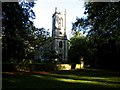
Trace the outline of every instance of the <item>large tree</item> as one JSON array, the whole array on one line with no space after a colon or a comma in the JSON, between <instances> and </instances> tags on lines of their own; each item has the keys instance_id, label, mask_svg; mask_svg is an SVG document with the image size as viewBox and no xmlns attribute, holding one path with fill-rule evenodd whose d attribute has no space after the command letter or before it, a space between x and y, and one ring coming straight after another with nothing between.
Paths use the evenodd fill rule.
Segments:
<instances>
[{"instance_id":1,"label":"large tree","mask_svg":"<svg viewBox=\"0 0 120 90\"><path fill-rule=\"evenodd\" d=\"M118 56L120 53L120 8L120 2L106 2L102 3L94 2L88 2L90 3L86 3L85 6L86 9L85 14L89 15L85 18L77 19L77 20L73 25L74 30L76 27L83 28L82 30L87 31L88 28L89 30L88 35L93 42L94 42L94 46L96 50L95 56L95 60L94 60L97 65L97 66L107 68L117 68L119 67L118 63L120 58Z\"/></svg>"},{"instance_id":2,"label":"large tree","mask_svg":"<svg viewBox=\"0 0 120 90\"><path fill-rule=\"evenodd\" d=\"M35 17L35 15L33 11L32 10L33 5L34 7L34 3L32 2L20 2L22 3L16 2L2 2L2 41L3 45L2 46L2 50L3 62L10 62L11 60L14 61L16 60L17 61L25 59L26 55L27 55L27 51L26 50L29 46L25 43L28 41L29 41L31 31L30 30L31 25L33 25L32 21L30 19L36 18Z\"/></svg>"},{"instance_id":3,"label":"large tree","mask_svg":"<svg viewBox=\"0 0 120 90\"><path fill-rule=\"evenodd\" d=\"M27 60L27 61L31 59L32 59L33 61L36 54L38 50L39 52L39 47L43 45L49 37L49 30L47 30L43 28L36 28L33 24L33 20L35 17L35 15L32 9L33 5L34 7L34 2L27 2L21 1L23 2L15 2L10 3L6 2L1 4L3 4L2 7L3 8L2 15L3 19L2 17L3 25L2 24L3 33L3 48L2 46L3 52L3 62L11 62L18 63L22 61L23 61L22 63Z\"/></svg>"},{"instance_id":4,"label":"large tree","mask_svg":"<svg viewBox=\"0 0 120 90\"><path fill-rule=\"evenodd\" d=\"M93 55L92 51L93 52L92 46L92 42L90 42L89 38L85 36L83 36L80 32L76 31L75 31L73 36L71 39L70 37L69 44L68 56L70 56L68 58L70 62L75 63L80 63L81 58L83 57L84 59L85 65L91 64L90 63L91 59L90 55L91 57Z\"/></svg>"}]
</instances>

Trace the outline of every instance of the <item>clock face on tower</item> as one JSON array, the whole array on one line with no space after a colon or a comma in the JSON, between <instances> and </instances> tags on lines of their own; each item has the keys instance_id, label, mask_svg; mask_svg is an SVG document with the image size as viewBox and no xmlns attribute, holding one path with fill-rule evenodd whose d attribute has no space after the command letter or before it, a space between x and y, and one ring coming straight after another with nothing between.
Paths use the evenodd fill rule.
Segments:
<instances>
[{"instance_id":1,"label":"clock face on tower","mask_svg":"<svg viewBox=\"0 0 120 90\"><path fill-rule=\"evenodd\" d=\"M56 19L57 23L56 21L57 25L56 27L61 30L62 24L62 17L57 16Z\"/></svg>"}]
</instances>

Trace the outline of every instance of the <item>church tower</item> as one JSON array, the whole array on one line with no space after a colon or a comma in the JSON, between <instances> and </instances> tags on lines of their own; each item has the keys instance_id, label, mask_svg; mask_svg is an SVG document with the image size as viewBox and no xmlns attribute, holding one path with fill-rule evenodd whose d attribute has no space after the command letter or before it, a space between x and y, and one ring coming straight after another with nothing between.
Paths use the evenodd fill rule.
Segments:
<instances>
[{"instance_id":1,"label":"church tower","mask_svg":"<svg viewBox=\"0 0 120 90\"><path fill-rule=\"evenodd\" d=\"M67 60L67 53L68 55L67 48L67 42L66 27L66 9L64 14L62 14L62 13L57 11L57 8L55 8L55 12L52 17L52 36L53 40L52 45L52 50L53 50L57 53L58 57L58 61L61 62L66 62Z\"/></svg>"}]
</instances>

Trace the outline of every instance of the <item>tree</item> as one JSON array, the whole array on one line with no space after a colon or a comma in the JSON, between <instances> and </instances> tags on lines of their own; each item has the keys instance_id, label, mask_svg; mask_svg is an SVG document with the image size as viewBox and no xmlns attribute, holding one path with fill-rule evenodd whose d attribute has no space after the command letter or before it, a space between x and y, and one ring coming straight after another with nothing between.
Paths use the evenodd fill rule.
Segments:
<instances>
[{"instance_id":1,"label":"tree","mask_svg":"<svg viewBox=\"0 0 120 90\"><path fill-rule=\"evenodd\" d=\"M30 27L30 26L34 24L31 22L33 21L29 20L35 18L35 15L31 8L35 5L34 4L33 2L20 2L22 3L16 2L11 2L13 3L7 2L2 2L2 32L3 30L2 35L2 41L3 45L2 46L2 50L3 62L11 62L15 61L17 62L26 58L27 53L26 49L30 47L32 47L25 43L30 40L28 39L32 36L29 36L31 32Z\"/></svg>"},{"instance_id":2,"label":"tree","mask_svg":"<svg viewBox=\"0 0 120 90\"><path fill-rule=\"evenodd\" d=\"M45 30L44 28L37 28L33 25L33 21L32 21L35 17L35 15L33 11L32 10L32 6L33 8L34 4L33 2L27 3L29 2L22 2L8 3L3 3L3 9L2 13L3 19L2 18L3 24L2 28L3 30L3 48L2 46L3 52L3 62L7 62L18 63L22 61L30 60L34 60L35 56L38 51L40 46L44 45L44 44L49 37L49 30Z\"/></svg>"},{"instance_id":3,"label":"tree","mask_svg":"<svg viewBox=\"0 0 120 90\"><path fill-rule=\"evenodd\" d=\"M29 46L34 47L34 50L38 50L40 46L42 46L46 41L47 40L48 40L50 36L49 37L49 33L50 35L49 30L45 30L44 28L37 28L34 26L32 26L31 31L30 37L32 38L29 38L29 41L31 45Z\"/></svg>"},{"instance_id":4,"label":"tree","mask_svg":"<svg viewBox=\"0 0 120 90\"><path fill-rule=\"evenodd\" d=\"M120 39L120 8L120 2L116 3L117 2L111 2L101 3L95 2L97 3L88 2L90 3L86 3L85 6L86 9L85 14L88 14L87 18L83 18L77 19L77 20L73 25L74 28L78 27L83 28L82 30L86 31L89 27L89 30L88 35L93 42L94 44L94 48L96 49L95 56L95 60L94 60L97 66L105 68L117 68L119 67L118 63L119 59L118 55L120 54L120 49L119 45ZM114 63L113 61L114 59Z\"/></svg>"},{"instance_id":5,"label":"tree","mask_svg":"<svg viewBox=\"0 0 120 90\"><path fill-rule=\"evenodd\" d=\"M86 65L90 64L90 59L91 61L90 57L92 54L92 49L91 45L92 45L90 41L89 42L89 38L82 35L81 34L79 31L75 31L73 36L71 39L70 37L69 44L68 56L70 56L68 58L70 62L75 63L80 63L81 56L82 57L84 57L84 60Z\"/></svg>"}]
</instances>

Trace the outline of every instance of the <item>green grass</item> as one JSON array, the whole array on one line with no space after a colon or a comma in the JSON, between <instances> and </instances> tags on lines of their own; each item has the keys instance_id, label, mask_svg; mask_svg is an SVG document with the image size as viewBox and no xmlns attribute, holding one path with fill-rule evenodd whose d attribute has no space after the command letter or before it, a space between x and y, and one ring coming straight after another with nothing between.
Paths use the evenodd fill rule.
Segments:
<instances>
[{"instance_id":1,"label":"green grass","mask_svg":"<svg viewBox=\"0 0 120 90\"><path fill-rule=\"evenodd\" d=\"M86 70L80 70L62 71L44 72L13 72L3 73L3 81L2 86L3 84L3 89L6 88L34 88L38 89L43 88L105 88L120 89L120 73L116 72L105 71L97 70L88 70L84 69Z\"/></svg>"}]
</instances>

